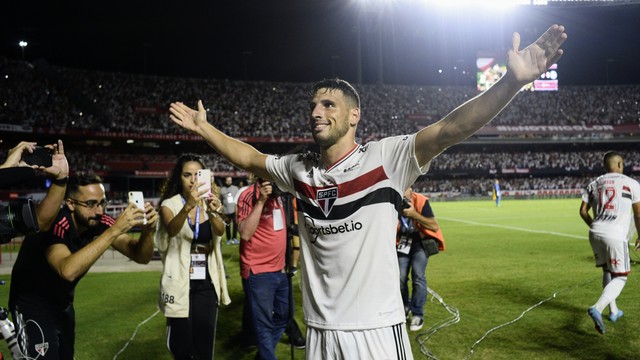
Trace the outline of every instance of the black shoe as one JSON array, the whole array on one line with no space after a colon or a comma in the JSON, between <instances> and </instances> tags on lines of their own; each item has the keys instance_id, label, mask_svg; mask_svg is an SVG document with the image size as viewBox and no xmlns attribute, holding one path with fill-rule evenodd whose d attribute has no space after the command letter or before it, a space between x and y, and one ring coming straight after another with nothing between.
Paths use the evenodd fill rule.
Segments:
<instances>
[{"instance_id":1,"label":"black shoe","mask_svg":"<svg viewBox=\"0 0 640 360\"><path fill-rule=\"evenodd\" d=\"M295 320L292 320L287 326L285 332L287 335L291 344L295 347L299 349L304 349L306 346L306 342Z\"/></svg>"}]
</instances>

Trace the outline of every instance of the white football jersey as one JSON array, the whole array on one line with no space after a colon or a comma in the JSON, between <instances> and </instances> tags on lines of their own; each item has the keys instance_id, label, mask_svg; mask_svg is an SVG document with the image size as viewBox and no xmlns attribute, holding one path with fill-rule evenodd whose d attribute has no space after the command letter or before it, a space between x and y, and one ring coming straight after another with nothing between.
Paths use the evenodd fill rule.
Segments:
<instances>
[{"instance_id":1,"label":"white football jersey","mask_svg":"<svg viewBox=\"0 0 640 360\"><path fill-rule=\"evenodd\" d=\"M640 201L640 184L635 180L623 174L615 173L608 173L598 177L588 185L582 197L583 201L591 206L593 210L594 221L591 226L591 232L602 235L618 236L625 240L629 231L632 219L632 204L636 203Z\"/></svg>"},{"instance_id":2,"label":"white football jersey","mask_svg":"<svg viewBox=\"0 0 640 360\"><path fill-rule=\"evenodd\" d=\"M395 244L396 230L403 192L430 166L419 167L414 152L415 135L393 137L357 146L337 163L326 169L321 165L319 155L309 153L267 158L266 168L280 188L296 195L301 243L301 266L305 320L308 325L317 328L335 330L356 330L373 329L403 323L405 319L399 284L399 273Z\"/></svg>"}]
</instances>

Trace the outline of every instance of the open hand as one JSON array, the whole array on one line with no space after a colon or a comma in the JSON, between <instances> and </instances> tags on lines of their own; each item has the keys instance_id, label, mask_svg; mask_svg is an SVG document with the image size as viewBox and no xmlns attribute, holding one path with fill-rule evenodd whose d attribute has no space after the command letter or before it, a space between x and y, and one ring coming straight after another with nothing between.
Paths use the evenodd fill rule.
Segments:
<instances>
[{"instance_id":1,"label":"open hand","mask_svg":"<svg viewBox=\"0 0 640 360\"><path fill-rule=\"evenodd\" d=\"M563 50L559 48L567 38L567 34L564 31L564 26L560 25L553 25L532 44L519 51L520 43L520 37L519 33L515 32L512 39L512 47L507 53L508 67L507 76L509 76L520 84L524 85L536 79L543 73L562 56Z\"/></svg>"},{"instance_id":2,"label":"open hand","mask_svg":"<svg viewBox=\"0 0 640 360\"><path fill-rule=\"evenodd\" d=\"M206 111L203 106L202 101L199 99L197 105L199 110L192 109L181 102L171 103L169 108L171 120L178 125L192 132L198 132L201 126L207 122L206 117Z\"/></svg>"},{"instance_id":3,"label":"open hand","mask_svg":"<svg viewBox=\"0 0 640 360\"><path fill-rule=\"evenodd\" d=\"M64 153L64 148L62 140L58 140L57 144L46 145L45 147L51 151L52 155L52 166L48 167L38 166L32 166L37 170L41 171L50 177L55 180L61 180L69 176L69 167L68 162Z\"/></svg>"}]
</instances>

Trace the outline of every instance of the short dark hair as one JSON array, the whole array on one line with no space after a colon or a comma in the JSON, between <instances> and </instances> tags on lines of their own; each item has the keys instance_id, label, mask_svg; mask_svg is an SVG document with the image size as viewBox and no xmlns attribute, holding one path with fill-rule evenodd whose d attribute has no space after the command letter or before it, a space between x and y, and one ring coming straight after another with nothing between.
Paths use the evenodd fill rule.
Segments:
<instances>
[{"instance_id":1,"label":"short dark hair","mask_svg":"<svg viewBox=\"0 0 640 360\"><path fill-rule=\"evenodd\" d=\"M70 176L67 184L65 196L69 197L79 192L79 187L88 185L97 184L102 184L103 182L102 178L96 174L92 172L79 172L72 176Z\"/></svg>"},{"instance_id":2,"label":"short dark hair","mask_svg":"<svg viewBox=\"0 0 640 360\"><path fill-rule=\"evenodd\" d=\"M358 108L360 108L360 98L357 92L353 86L348 82L344 80L337 78L331 79L325 79L318 82L313 85L309 93L310 97L315 96L319 89L338 90L342 91L345 97L351 101Z\"/></svg>"},{"instance_id":3,"label":"short dark hair","mask_svg":"<svg viewBox=\"0 0 640 360\"><path fill-rule=\"evenodd\" d=\"M616 151L608 151L604 154L603 159L603 163L604 167L608 170L613 169L614 165L615 167L616 158L619 158L622 162L623 158L622 154Z\"/></svg>"}]
</instances>

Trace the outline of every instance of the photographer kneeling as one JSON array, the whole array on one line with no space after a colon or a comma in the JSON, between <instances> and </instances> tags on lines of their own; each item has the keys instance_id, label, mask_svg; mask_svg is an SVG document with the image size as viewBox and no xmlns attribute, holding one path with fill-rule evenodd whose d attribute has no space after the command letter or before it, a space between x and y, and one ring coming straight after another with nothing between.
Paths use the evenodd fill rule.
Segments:
<instances>
[{"instance_id":1,"label":"photographer kneeling","mask_svg":"<svg viewBox=\"0 0 640 360\"><path fill-rule=\"evenodd\" d=\"M58 214L50 230L27 236L22 245L12 272L9 305L17 332L20 336L19 342L22 351L28 358L49 359L74 359L75 317L73 303L75 286L102 254L111 246L138 263L149 263L153 253L153 239L158 218L157 211L147 202L144 211L131 202L116 220L104 213L107 202L102 181L96 174L71 176L68 181L64 206ZM132 238L128 233L135 226L141 226L142 232L139 239ZM144 226L145 213L147 222Z\"/></svg>"}]
</instances>

